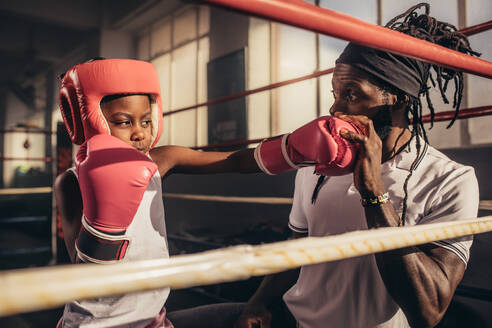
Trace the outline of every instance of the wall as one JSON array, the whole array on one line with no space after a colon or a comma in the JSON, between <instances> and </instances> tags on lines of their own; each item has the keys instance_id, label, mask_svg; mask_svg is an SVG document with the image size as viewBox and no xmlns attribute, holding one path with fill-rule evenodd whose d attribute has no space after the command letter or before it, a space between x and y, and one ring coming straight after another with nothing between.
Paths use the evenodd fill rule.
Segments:
<instances>
[{"instance_id":1,"label":"wall","mask_svg":"<svg viewBox=\"0 0 492 328\"><path fill-rule=\"evenodd\" d=\"M229 11L221 8L211 7L210 14L210 58L211 60L222 56L247 46L248 42L248 35L249 17L245 15Z\"/></svg>"},{"instance_id":2,"label":"wall","mask_svg":"<svg viewBox=\"0 0 492 328\"><path fill-rule=\"evenodd\" d=\"M492 104L492 79L488 79L468 74L467 79L468 86L467 91L468 105L472 107L490 105ZM492 143L492 116L468 119L470 139L471 144L488 144ZM490 13L492 13L492 2L488 0L467 0L467 25L473 25L482 23L490 20ZM477 50L482 53L481 59L492 61L492 30L480 33L474 36L470 37L470 41L472 48Z\"/></svg>"},{"instance_id":3,"label":"wall","mask_svg":"<svg viewBox=\"0 0 492 328\"><path fill-rule=\"evenodd\" d=\"M271 84L271 25L269 21L252 17L249 22L248 37L248 43L246 65L246 88L249 90L265 86ZM249 139L257 139L271 136L271 91L264 91L264 92L253 94L247 97L247 103L248 135Z\"/></svg>"},{"instance_id":4,"label":"wall","mask_svg":"<svg viewBox=\"0 0 492 328\"><path fill-rule=\"evenodd\" d=\"M156 68L160 80L163 111L165 112L207 101L207 64L209 60L209 50L210 12L208 6L184 6L173 11L148 25L148 27L139 31L136 40L137 58L151 61ZM193 146L207 144L207 107L201 107L192 110L164 117L162 135L157 145L175 144L185 146Z\"/></svg>"},{"instance_id":5,"label":"wall","mask_svg":"<svg viewBox=\"0 0 492 328\"><path fill-rule=\"evenodd\" d=\"M133 36L129 33L106 28L100 29L100 39L99 56L106 58L135 58L135 50Z\"/></svg>"}]
</instances>

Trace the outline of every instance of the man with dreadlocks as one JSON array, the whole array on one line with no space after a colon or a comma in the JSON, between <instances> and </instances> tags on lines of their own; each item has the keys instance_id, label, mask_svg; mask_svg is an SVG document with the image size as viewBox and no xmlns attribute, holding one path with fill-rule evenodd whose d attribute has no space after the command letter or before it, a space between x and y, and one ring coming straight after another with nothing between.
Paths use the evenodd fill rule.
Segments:
<instances>
[{"instance_id":1,"label":"man with dreadlocks","mask_svg":"<svg viewBox=\"0 0 492 328\"><path fill-rule=\"evenodd\" d=\"M459 220L476 216L478 209L478 186L473 168L457 164L429 145L423 126L421 96L425 96L432 116L434 112L429 96L428 80L434 86L436 80L443 99L447 103L445 93L449 80L455 83L454 107L458 113L463 89L463 74L412 59L350 43L337 60L332 82L335 101L330 110L331 114L365 127L366 135L346 131L341 136L358 144L359 152L353 174L333 177L317 176L312 168L303 168L297 172L294 200L288 224L296 236L323 236L357 230ZM468 238L442 241L425 245L328 263L309 266L267 277L245 308L235 327L269 327L272 319L276 320L272 305L284 293L284 301L299 327L433 327L441 320L464 273L472 240ZM466 37L456 31L454 26L438 21L429 15L429 4L419 4L389 22L387 27L461 52L476 55L470 48ZM426 14L418 14L417 10L423 7Z\"/></svg>"}]
</instances>

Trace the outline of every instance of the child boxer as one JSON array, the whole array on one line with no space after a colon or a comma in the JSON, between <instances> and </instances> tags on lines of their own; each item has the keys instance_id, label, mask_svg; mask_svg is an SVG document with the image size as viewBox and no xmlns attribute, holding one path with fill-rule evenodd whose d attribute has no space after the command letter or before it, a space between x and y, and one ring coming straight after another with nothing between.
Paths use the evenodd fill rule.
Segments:
<instances>
[{"instance_id":1,"label":"child boxer","mask_svg":"<svg viewBox=\"0 0 492 328\"><path fill-rule=\"evenodd\" d=\"M75 160L75 167L60 175L55 182L55 196L61 213L65 242L73 262L112 263L168 257L164 211L161 188L161 178L173 173L263 172L274 174L308 165L316 165L317 172L326 175L338 175L350 172L355 158L356 146L338 135L342 128L361 134L360 129L350 123L331 117L323 117L309 123L290 134L265 140L255 150L249 149L232 152L202 152L179 146L154 147L159 139L162 128L162 114L160 88L157 73L152 64L142 61L119 59L102 59L74 66L63 75L60 93L60 106L66 127L74 143L81 145ZM169 293L169 288L95 299L74 301L66 305L59 327L173 327L166 318L164 304Z\"/></svg>"}]
</instances>

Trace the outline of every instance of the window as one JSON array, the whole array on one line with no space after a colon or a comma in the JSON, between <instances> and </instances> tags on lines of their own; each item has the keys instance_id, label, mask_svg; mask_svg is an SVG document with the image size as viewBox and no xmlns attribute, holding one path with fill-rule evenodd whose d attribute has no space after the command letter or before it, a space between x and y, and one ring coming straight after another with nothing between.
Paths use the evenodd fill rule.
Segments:
<instances>
[{"instance_id":1,"label":"window","mask_svg":"<svg viewBox=\"0 0 492 328\"><path fill-rule=\"evenodd\" d=\"M151 61L156 68L159 76L163 101L163 111L167 112L207 101L207 74L206 66L209 60L209 6L188 6L155 23L147 30L142 31L137 41L137 55L139 59ZM207 106L163 117L163 132L157 145L173 144L191 147L207 144Z\"/></svg>"},{"instance_id":2,"label":"window","mask_svg":"<svg viewBox=\"0 0 492 328\"><path fill-rule=\"evenodd\" d=\"M468 87L466 90L467 106L471 107L486 106L492 104L492 95L490 91L492 88L492 80L469 74L465 77ZM470 143L475 144L492 143L492 134L483 132L489 131L492 124L492 116L485 116L476 118L468 119L468 132L470 136ZM468 0L467 3L468 8L466 21L469 26L483 23L490 20L490 14L492 11L492 2L489 0ZM480 58L488 61L492 61L492 44L490 41L492 38L492 31L491 30L469 37L472 48L483 54Z\"/></svg>"}]
</instances>

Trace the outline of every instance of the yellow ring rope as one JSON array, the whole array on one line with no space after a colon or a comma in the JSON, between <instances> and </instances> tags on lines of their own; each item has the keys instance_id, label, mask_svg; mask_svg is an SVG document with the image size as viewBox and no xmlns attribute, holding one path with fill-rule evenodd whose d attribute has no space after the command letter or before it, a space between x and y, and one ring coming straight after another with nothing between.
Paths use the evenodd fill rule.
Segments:
<instances>
[{"instance_id":1,"label":"yellow ring rope","mask_svg":"<svg viewBox=\"0 0 492 328\"><path fill-rule=\"evenodd\" d=\"M254 276L274 273L305 265L338 260L353 257L441 240L492 231L492 216L452 222L412 226L384 228L353 232L327 237L311 237L256 246L243 245L188 255L177 256L167 259L153 260L106 265L89 264L13 270L0 273L0 316L55 307L76 299L92 298L166 287L177 289L244 279Z\"/></svg>"}]
</instances>

